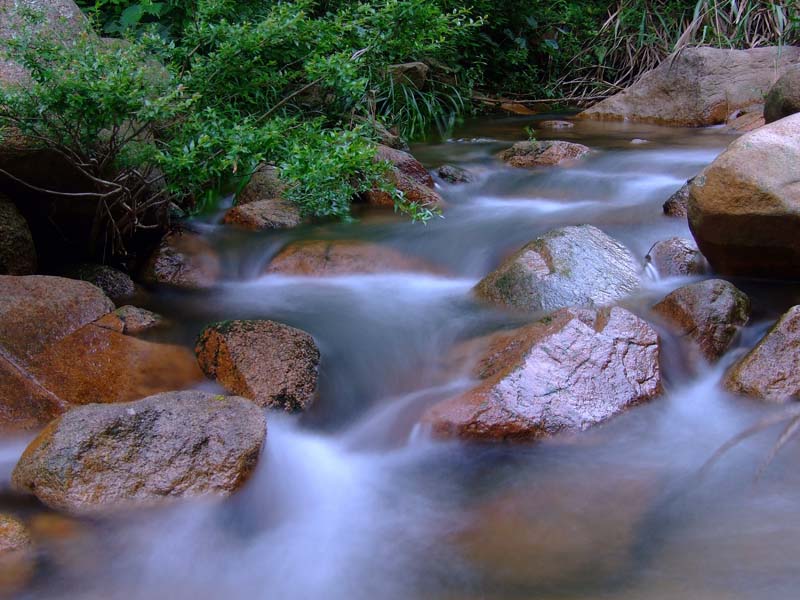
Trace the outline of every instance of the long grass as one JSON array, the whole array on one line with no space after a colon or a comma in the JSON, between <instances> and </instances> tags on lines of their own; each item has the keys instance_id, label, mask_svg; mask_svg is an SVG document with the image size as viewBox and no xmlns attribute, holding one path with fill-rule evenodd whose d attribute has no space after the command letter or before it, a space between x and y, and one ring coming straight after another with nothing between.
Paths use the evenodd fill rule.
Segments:
<instances>
[{"instance_id":1,"label":"long grass","mask_svg":"<svg viewBox=\"0 0 800 600\"><path fill-rule=\"evenodd\" d=\"M709 46L746 49L771 45L787 45L800 43L800 3L796 0L699 0L694 4L672 0L617 0L609 10L609 15L594 38L568 63L567 74L558 80L555 86L561 96L585 98L612 94L632 84L645 72L655 67L673 53L690 46Z\"/></svg>"}]
</instances>

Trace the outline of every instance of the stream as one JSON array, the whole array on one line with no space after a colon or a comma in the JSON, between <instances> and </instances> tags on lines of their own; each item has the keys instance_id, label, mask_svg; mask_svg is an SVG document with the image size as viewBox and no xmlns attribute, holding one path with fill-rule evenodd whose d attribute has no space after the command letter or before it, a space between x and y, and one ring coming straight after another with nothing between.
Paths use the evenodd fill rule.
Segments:
<instances>
[{"instance_id":1,"label":"stream","mask_svg":"<svg viewBox=\"0 0 800 600\"><path fill-rule=\"evenodd\" d=\"M477 304L470 289L508 254L548 230L570 224L592 223L623 243L642 261L653 243L674 236L691 237L685 219L664 217L660 205L735 139L721 128L689 130L617 123L577 122L573 129L536 131L538 139L563 139L587 144L594 152L574 166L524 170L505 167L494 155L526 135L539 117L497 117L468 121L447 138L413 146L412 152L428 169L452 163L477 175L473 184L438 184L448 206L444 216L422 226L390 211L361 209L358 222L303 227L286 232L245 233L206 219L193 224L218 247L226 272L225 282L205 292L160 291L149 306L176 324L158 336L190 346L204 325L222 319L267 318L311 332L322 352L319 400L305 416L269 413L267 443L256 473L241 492L226 501L191 502L86 523L84 531L50 554L40 576L21 598L428 600L676 600L795 600L799 579L795 562L800 549L800 470L794 468L800 446L791 441L760 477L758 471L780 431L772 428L732 449L701 478L697 472L720 445L778 408L725 394L718 385L726 366L752 346L781 313L800 300L800 285L765 281L733 281L753 299L753 319L719 365L690 364L681 345L649 315L649 306L691 278L660 279L648 274L640 292L624 304L660 328L665 395L584 433L534 444L481 444L433 440L417 421L428 406L470 386L470 361L448 362L448 353L459 341L524 322L522 318ZM434 271L317 278L260 274L272 256L294 239L360 239L383 244L436 266ZM9 440L0 445L0 474L5 488L25 440Z\"/></svg>"}]
</instances>

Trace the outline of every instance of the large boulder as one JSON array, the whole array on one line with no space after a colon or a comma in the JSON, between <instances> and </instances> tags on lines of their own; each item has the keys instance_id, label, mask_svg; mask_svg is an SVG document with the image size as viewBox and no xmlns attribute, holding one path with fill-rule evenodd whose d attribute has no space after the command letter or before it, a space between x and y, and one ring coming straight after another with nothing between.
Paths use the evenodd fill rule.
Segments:
<instances>
[{"instance_id":1,"label":"large boulder","mask_svg":"<svg viewBox=\"0 0 800 600\"><path fill-rule=\"evenodd\" d=\"M703 274L707 269L707 263L693 239L674 237L660 241L653 245L646 256L646 260L659 276L664 277L690 276Z\"/></svg>"},{"instance_id":2,"label":"large boulder","mask_svg":"<svg viewBox=\"0 0 800 600\"><path fill-rule=\"evenodd\" d=\"M429 207L441 207L444 202L440 195L435 191L433 179L423 165L407 152L379 144L375 160L387 163L389 167L386 178L386 183L402 193L406 201ZM374 206L393 207L395 202L391 193L378 189L373 189L364 194L367 203Z\"/></svg>"},{"instance_id":3,"label":"large boulder","mask_svg":"<svg viewBox=\"0 0 800 600\"><path fill-rule=\"evenodd\" d=\"M191 232L174 232L165 237L147 261L142 273L142 279L148 284L166 284L186 289L199 289L211 287L221 278L222 270L220 258L206 239L199 235Z\"/></svg>"},{"instance_id":4,"label":"large boulder","mask_svg":"<svg viewBox=\"0 0 800 600\"><path fill-rule=\"evenodd\" d=\"M511 148L502 152L499 157L511 167L524 168L539 166L552 166L576 160L589 153L590 149L584 145L570 142L554 140L544 141L524 141L515 143Z\"/></svg>"},{"instance_id":5,"label":"large boulder","mask_svg":"<svg viewBox=\"0 0 800 600\"><path fill-rule=\"evenodd\" d=\"M305 332L277 322L262 320L240 320L222 322L207 327L200 336L195 349L198 362L206 375L216 380L230 392L253 400L261 407L281 408L290 411L306 410L315 401L320 353L312 337Z\"/></svg>"},{"instance_id":6,"label":"large boulder","mask_svg":"<svg viewBox=\"0 0 800 600\"><path fill-rule=\"evenodd\" d=\"M57 510L83 514L158 503L163 500L211 495L224 496L236 491L248 478L254 469L266 435L266 425L263 411L249 400L193 391L164 393L135 402L113 405L90 405L73 410L48 425L27 447L12 474L13 485L19 491L35 494L40 501Z\"/></svg>"},{"instance_id":7,"label":"large boulder","mask_svg":"<svg viewBox=\"0 0 800 600\"><path fill-rule=\"evenodd\" d=\"M750 299L732 284L724 280L712 279L682 287L672 292L653 307L653 311L673 327L678 335L692 341L705 359L711 362L718 360L727 349L743 326L748 322L750 314Z\"/></svg>"},{"instance_id":8,"label":"large boulder","mask_svg":"<svg viewBox=\"0 0 800 600\"><path fill-rule=\"evenodd\" d=\"M800 111L800 67L795 67L786 71L784 75L780 77L770 89L765 100L764 116L766 123L771 123L796 113Z\"/></svg>"},{"instance_id":9,"label":"large boulder","mask_svg":"<svg viewBox=\"0 0 800 600\"><path fill-rule=\"evenodd\" d=\"M114 310L114 305L98 288L86 282L56 277L34 276L22 277L0 276L0 429L29 429L41 426L74 405L96 402L117 402L134 400L156 392L185 387L203 378L191 352L187 348L143 341L104 326L98 322Z\"/></svg>"},{"instance_id":10,"label":"large boulder","mask_svg":"<svg viewBox=\"0 0 800 600\"><path fill-rule=\"evenodd\" d=\"M5 196L0 193L0 274L11 275L31 275L37 271L37 255L32 236L26 220L19 212L14 204Z\"/></svg>"},{"instance_id":11,"label":"large boulder","mask_svg":"<svg viewBox=\"0 0 800 600\"><path fill-rule=\"evenodd\" d=\"M800 306L794 306L784 314L766 335L750 352L729 369L724 382L727 389L739 394L755 397L774 402L780 402L792 399L800 399Z\"/></svg>"},{"instance_id":12,"label":"large boulder","mask_svg":"<svg viewBox=\"0 0 800 600\"><path fill-rule=\"evenodd\" d=\"M564 227L547 233L528 244L479 282L475 289L477 296L485 301L505 307L529 311L549 311L571 306L596 307L609 305L636 290L640 282L640 266L628 250L621 244L592 225Z\"/></svg>"},{"instance_id":13,"label":"large boulder","mask_svg":"<svg viewBox=\"0 0 800 600\"><path fill-rule=\"evenodd\" d=\"M646 322L622 307L601 310L562 309L533 324L512 332L497 335L487 347L474 373L481 381L476 387L458 396L436 404L425 413L421 421L438 436L491 440L504 439L538 439L566 431L579 431L609 419L629 407L656 397L661 391L658 335Z\"/></svg>"},{"instance_id":14,"label":"large boulder","mask_svg":"<svg viewBox=\"0 0 800 600\"><path fill-rule=\"evenodd\" d=\"M737 139L691 183L688 209L689 225L700 249L715 270L723 275L739 275L761 277L796 278L800 276L800 193L796 167L800 162L800 113L763 127Z\"/></svg>"},{"instance_id":15,"label":"large boulder","mask_svg":"<svg viewBox=\"0 0 800 600\"><path fill-rule=\"evenodd\" d=\"M353 240L340 240L334 241L312 240L291 243L275 256L266 268L266 272L274 274L313 276L334 276L352 274L379 274L389 272L423 271L430 272L434 270L431 266L420 259L404 255L397 251L381 245Z\"/></svg>"},{"instance_id":16,"label":"large boulder","mask_svg":"<svg viewBox=\"0 0 800 600\"><path fill-rule=\"evenodd\" d=\"M788 70L793 65L800 64L800 47L782 46L742 50L722 49L707 47L685 48L665 60L656 68L646 73L630 87L582 112L578 117L607 120L625 120L675 126L697 127L725 123L729 115L735 111L761 102L777 77Z\"/></svg>"}]
</instances>

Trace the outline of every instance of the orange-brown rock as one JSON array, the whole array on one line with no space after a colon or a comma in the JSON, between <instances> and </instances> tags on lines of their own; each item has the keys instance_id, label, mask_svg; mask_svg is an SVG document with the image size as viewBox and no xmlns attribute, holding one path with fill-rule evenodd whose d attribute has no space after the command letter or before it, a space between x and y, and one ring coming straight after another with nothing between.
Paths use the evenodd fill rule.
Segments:
<instances>
[{"instance_id":1,"label":"orange-brown rock","mask_svg":"<svg viewBox=\"0 0 800 600\"><path fill-rule=\"evenodd\" d=\"M434 207L443 205L443 200L434 189L433 179L423 165L407 152L379 144L376 160L389 163L390 169L387 175L387 183L402 193L405 200L425 206ZM370 205L392 207L395 202L393 196L388 192L379 189L375 189L363 194L366 200Z\"/></svg>"},{"instance_id":2,"label":"orange-brown rock","mask_svg":"<svg viewBox=\"0 0 800 600\"><path fill-rule=\"evenodd\" d=\"M698 275L704 273L707 269L707 262L700 252L694 240L685 238L673 237L656 243L651 247L646 258L647 263L651 265L658 275L662 277L672 277Z\"/></svg>"},{"instance_id":3,"label":"orange-brown rock","mask_svg":"<svg viewBox=\"0 0 800 600\"><path fill-rule=\"evenodd\" d=\"M288 411L301 411L307 409L316 398L318 370L320 353L313 339L308 333L277 322L262 320L238 320L218 323L207 327L200 336L195 349L198 362L205 373L225 387L231 393L254 400L259 406L284 409Z\"/></svg>"},{"instance_id":4,"label":"orange-brown rock","mask_svg":"<svg viewBox=\"0 0 800 600\"><path fill-rule=\"evenodd\" d=\"M727 122L726 129L729 131L735 133L746 133L757 129L765 124L765 120L763 112L760 110L749 110L749 111L739 115Z\"/></svg>"},{"instance_id":5,"label":"orange-brown rock","mask_svg":"<svg viewBox=\"0 0 800 600\"><path fill-rule=\"evenodd\" d=\"M705 359L711 362L718 360L727 349L743 326L748 322L750 314L750 299L732 284L724 280L712 279L678 288L653 307L653 311L665 320L679 335L692 341Z\"/></svg>"},{"instance_id":6,"label":"orange-brown rock","mask_svg":"<svg viewBox=\"0 0 800 600\"><path fill-rule=\"evenodd\" d=\"M2 514L0 518L0 593L4 598L8 594L18 591L30 580L35 568L35 556L31 537L29 532L23 523L13 516Z\"/></svg>"},{"instance_id":7,"label":"orange-brown rock","mask_svg":"<svg viewBox=\"0 0 800 600\"><path fill-rule=\"evenodd\" d=\"M89 283L57 277L31 276L27 277L0 277L0 429L30 429L43 425L73 405L91 402L115 402L137 399L152 393L184 387L203 378L190 350L181 347L147 342L123 335L124 325L108 328L109 313L114 304L97 288Z\"/></svg>"},{"instance_id":8,"label":"orange-brown rock","mask_svg":"<svg viewBox=\"0 0 800 600\"><path fill-rule=\"evenodd\" d=\"M164 325L165 321L163 317L148 310L133 306L127 305L121 307L98 320L95 325L129 335L137 335L147 331Z\"/></svg>"},{"instance_id":9,"label":"orange-brown rock","mask_svg":"<svg viewBox=\"0 0 800 600\"><path fill-rule=\"evenodd\" d=\"M259 231L273 229L285 229L295 227L302 223L302 217L299 207L291 201L279 198L274 198L237 205L228 210L223 219L223 223L237 226L252 231Z\"/></svg>"},{"instance_id":10,"label":"orange-brown rock","mask_svg":"<svg viewBox=\"0 0 800 600\"><path fill-rule=\"evenodd\" d=\"M794 306L782 316L761 341L744 357L731 367L725 377L724 383L726 388L736 393L775 402L800 399L800 306Z\"/></svg>"},{"instance_id":11,"label":"orange-brown rock","mask_svg":"<svg viewBox=\"0 0 800 600\"><path fill-rule=\"evenodd\" d=\"M266 272L290 275L321 276L332 276L352 274L378 274L388 272L422 271L431 272L435 270L432 266L420 259L408 256L390 248L376 244L352 240L342 240L332 241L318 240L294 242L283 249L267 266Z\"/></svg>"},{"instance_id":12,"label":"orange-brown rock","mask_svg":"<svg viewBox=\"0 0 800 600\"><path fill-rule=\"evenodd\" d=\"M509 165L513 167L524 168L539 166L553 166L566 163L580 158L589 153L590 149L583 145L570 142L554 140L547 140L543 141L524 141L516 143L509 149L501 153L499 157Z\"/></svg>"},{"instance_id":13,"label":"orange-brown rock","mask_svg":"<svg viewBox=\"0 0 800 600\"><path fill-rule=\"evenodd\" d=\"M613 580L624 574L636 558L637 546L646 524L647 513L660 490L659 482L652 473L643 473L627 465L626 471L586 464L590 473L537 473L536 480L496 494L473 508L458 520L462 524L452 539L462 556L490 582L501 589L512 589L529 592L519 594L520 598L550 598L544 591L552 591L555 598L571 587Z\"/></svg>"},{"instance_id":14,"label":"orange-brown rock","mask_svg":"<svg viewBox=\"0 0 800 600\"><path fill-rule=\"evenodd\" d=\"M12 481L16 490L35 494L40 501L57 510L80 514L101 512L134 506L149 506L171 499L212 495L221 496L232 494L248 479L255 466L266 435L266 425L263 411L249 400L194 391L164 393L131 403L107 405L90 405L76 408L51 423L30 443L13 471Z\"/></svg>"},{"instance_id":15,"label":"orange-brown rock","mask_svg":"<svg viewBox=\"0 0 800 600\"><path fill-rule=\"evenodd\" d=\"M476 367L475 374L481 381L476 387L458 396L436 404L423 415L422 423L438 436L483 440L533 440L568 431L580 431L609 419L629 407L656 397L661 391L658 336L644 320L622 308L614 307L600 310L562 309L533 324L511 332L497 335Z\"/></svg>"},{"instance_id":16,"label":"orange-brown rock","mask_svg":"<svg viewBox=\"0 0 800 600\"><path fill-rule=\"evenodd\" d=\"M28 370L40 383L61 400L72 405L125 402L139 399L159 392L185 388L203 378L191 351L181 346L149 342L96 325L90 324L49 346L29 362Z\"/></svg>"},{"instance_id":17,"label":"orange-brown rock","mask_svg":"<svg viewBox=\"0 0 800 600\"><path fill-rule=\"evenodd\" d=\"M762 103L764 97L777 77L800 62L800 48L782 46L739 50L706 47L686 48L667 58L656 68L646 73L632 86L580 113L579 118L644 122L675 126L697 127L724 123L732 112Z\"/></svg>"},{"instance_id":18,"label":"orange-brown rock","mask_svg":"<svg viewBox=\"0 0 800 600\"><path fill-rule=\"evenodd\" d=\"M800 162L800 113L762 127L737 139L699 175L691 182L688 209L689 225L700 249L717 273L727 275L784 278L800 278L800 186L797 175L797 166Z\"/></svg>"},{"instance_id":19,"label":"orange-brown rock","mask_svg":"<svg viewBox=\"0 0 800 600\"><path fill-rule=\"evenodd\" d=\"M217 283L221 276L221 265L219 257L209 242L199 235L189 232L175 232L165 237L146 263L142 275L144 281L151 284L166 284L188 289L205 288L210 287Z\"/></svg>"}]
</instances>

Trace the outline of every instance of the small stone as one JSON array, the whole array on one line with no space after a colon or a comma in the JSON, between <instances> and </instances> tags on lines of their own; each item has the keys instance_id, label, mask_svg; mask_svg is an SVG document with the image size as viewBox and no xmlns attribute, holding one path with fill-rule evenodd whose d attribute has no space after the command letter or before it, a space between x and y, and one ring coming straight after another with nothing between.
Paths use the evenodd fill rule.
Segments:
<instances>
[{"instance_id":1,"label":"small stone","mask_svg":"<svg viewBox=\"0 0 800 600\"><path fill-rule=\"evenodd\" d=\"M509 149L501 153L499 157L512 167L523 168L538 166L554 166L576 160L591 152L589 148L583 145L570 142L554 140L546 141L525 141L516 143Z\"/></svg>"},{"instance_id":2,"label":"small stone","mask_svg":"<svg viewBox=\"0 0 800 600\"><path fill-rule=\"evenodd\" d=\"M217 283L221 276L221 262L216 252L204 237L190 232L176 232L166 236L147 262L142 274L143 280L150 284L167 284L186 289L199 289L211 287Z\"/></svg>"}]
</instances>

